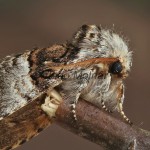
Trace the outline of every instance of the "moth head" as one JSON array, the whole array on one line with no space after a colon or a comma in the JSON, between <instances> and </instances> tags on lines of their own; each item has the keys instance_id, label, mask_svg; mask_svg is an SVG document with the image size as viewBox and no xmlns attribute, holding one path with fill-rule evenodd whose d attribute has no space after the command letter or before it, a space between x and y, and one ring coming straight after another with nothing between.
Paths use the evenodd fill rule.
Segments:
<instances>
[{"instance_id":1,"label":"moth head","mask_svg":"<svg viewBox=\"0 0 150 150\"><path fill-rule=\"evenodd\" d=\"M93 58L116 58L119 60L118 61L111 65L109 70L112 74L116 74L122 76L122 77L126 77L129 71L132 64L132 52L129 51L127 42L120 36L112 31L113 30L103 29L98 26L94 25L83 25L74 36L72 43L74 46L79 48L79 51L76 56L76 59L74 59L74 62L78 61L87 60Z\"/></svg>"},{"instance_id":2,"label":"moth head","mask_svg":"<svg viewBox=\"0 0 150 150\"><path fill-rule=\"evenodd\" d=\"M117 34L112 32L109 30L101 30L101 38L102 38L101 42L101 46L100 51L103 52L103 57L113 58L117 58L119 60L110 65L110 71L113 75L114 74L118 75L124 78L127 77L128 74L132 65L132 52L130 51L129 50L127 42L121 37Z\"/></svg>"}]
</instances>

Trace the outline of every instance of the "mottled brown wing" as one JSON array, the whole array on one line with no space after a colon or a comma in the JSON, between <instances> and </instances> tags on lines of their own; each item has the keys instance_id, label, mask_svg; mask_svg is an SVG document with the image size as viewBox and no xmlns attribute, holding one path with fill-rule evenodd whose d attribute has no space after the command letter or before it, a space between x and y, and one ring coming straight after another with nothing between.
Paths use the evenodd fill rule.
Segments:
<instances>
[{"instance_id":1,"label":"mottled brown wing","mask_svg":"<svg viewBox=\"0 0 150 150\"><path fill-rule=\"evenodd\" d=\"M49 118L41 109L41 105L42 101L45 97L45 95L43 95L37 99L24 107L20 109L11 115L7 117L0 121L0 149L3 150L7 150L15 148L27 141L38 134L41 131L47 127L51 124L51 120Z\"/></svg>"}]
</instances>

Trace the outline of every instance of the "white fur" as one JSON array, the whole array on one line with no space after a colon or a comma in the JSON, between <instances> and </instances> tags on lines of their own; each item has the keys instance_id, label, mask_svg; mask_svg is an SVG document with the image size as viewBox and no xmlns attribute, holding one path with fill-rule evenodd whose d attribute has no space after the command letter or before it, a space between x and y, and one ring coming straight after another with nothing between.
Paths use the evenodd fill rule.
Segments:
<instances>
[{"instance_id":1,"label":"white fur","mask_svg":"<svg viewBox=\"0 0 150 150\"><path fill-rule=\"evenodd\" d=\"M73 43L76 46L80 48L80 50L77 56L78 56L77 59L73 60L73 62L77 62L83 60L93 58L105 57L108 58L110 57L115 58L119 58L121 62L125 69L124 71L129 71L132 64L132 52L129 51L127 43L117 34L112 32L113 31L103 29L99 30L96 25L91 25L89 31L87 31L86 35L83 40L78 42L76 41L79 36L78 34L77 37L74 38ZM89 36L90 33L94 33L95 35L95 37L91 39ZM80 31L79 29L79 33L81 34L82 30ZM98 36L99 35L101 36Z\"/></svg>"},{"instance_id":2,"label":"white fur","mask_svg":"<svg viewBox=\"0 0 150 150\"><path fill-rule=\"evenodd\" d=\"M92 58L118 58L122 65L123 70L121 71L122 76L118 76L113 74L114 73L108 73L109 70L107 70L102 78L94 78L88 81L89 84L82 90L81 95L82 98L98 106L102 106L102 105L106 104L107 108L113 110L117 110L121 113L123 112L122 107L120 109L118 104L122 105L124 100L124 89L123 80L126 76L130 70L130 68L132 64L132 52L129 51L127 43L117 34L112 32L111 30L100 29L96 26L94 25L90 25L85 27L81 27L74 37L72 43L75 47L79 48L79 51L76 58L75 59L70 61L69 63L74 63L82 61L91 59ZM99 71L101 72L105 71L101 68L99 68ZM127 118L125 115L122 117ZM88 70L88 68L85 69Z\"/></svg>"}]
</instances>

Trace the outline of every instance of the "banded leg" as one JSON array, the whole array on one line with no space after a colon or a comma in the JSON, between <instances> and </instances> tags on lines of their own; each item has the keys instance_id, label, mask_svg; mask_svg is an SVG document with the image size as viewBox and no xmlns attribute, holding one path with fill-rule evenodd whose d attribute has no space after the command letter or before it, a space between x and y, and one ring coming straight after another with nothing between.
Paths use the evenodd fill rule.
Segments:
<instances>
[{"instance_id":1,"label":"banded leg","mask_svg":"<svg viewBox=\"0 0 150 150\"><path fill-rule=\"evenodd\" d=\"M123 84L121 84L119 89L118 102L119 113L120 113L123 119L131 125L132 125L132 123L125 114L123 110L123 106L124 94L124 88Z\"/></svg>"},{"instance_id":2,"label":"banded leg","mask_svg":"<svg viewBox=\"0 0 150 150\"><path fill-rule=\"evenodd\" d=\"M103 109L108 112L111 113L113 112L107 108L103 100L101 100L101 104L102 108Z\"/></svg>"},{"instance_id":3,"label":"banded leg","mask_svg":"<svg viewBox=\"0 0 150 150\"><path fill-rule=\"evenodd\" d=\"M71 111L73 114L74 120L77 121L76 109L76 105L81 94L81 92L87 85L86 81L83 82L83 81L82 80L83 84L82 82L82 85L77 85L80 87L77 88L76 86L74 90L73 88L71 92L70 90L70 95L71 106ZM74 96L72 96L71 95L74 95L72 93L72 91L76 91L74 92L73 93L75 93Z\"/></svg>"},{"instance_id":4,"label":"banded leg","mask_svg":"<svg viewBox=\"0 0 150 150\"><path fill-rule=\"evenodd\" d=\"M74 120L77 121L76 109L76 105L80 96L80 93L79 93L75 96L74 100L75 99L71 104L70 107L71 105L71 111L73 114Z\"/></svg>"},{"instance_id":5,"label":"banded leg","mask_svg":"<svg viewBox=\"0 0 150 150\"><path fill-rule=\"evenodd\" d=\"M76 109L76 105L81 94L81 92L87 85L87 80L82 79L80 80L70 80L63 82L59 87L58 85L58 89L62 92L60 93L63 93L63 99L66 99L70 104L70 108L75 122L77 120Z\"/></svg>"}]
</instances>

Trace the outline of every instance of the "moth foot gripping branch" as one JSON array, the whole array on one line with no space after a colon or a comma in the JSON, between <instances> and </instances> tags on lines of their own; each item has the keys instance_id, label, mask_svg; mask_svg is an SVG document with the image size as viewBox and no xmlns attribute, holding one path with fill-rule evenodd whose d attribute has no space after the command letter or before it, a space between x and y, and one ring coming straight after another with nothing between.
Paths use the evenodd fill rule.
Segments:
<instances>
[{"instance_id":1,"label":"moth foot gripping branch","mask_svg":"<svg viewBox=\"0 0 150 150\"><path fill-rule=\"evenodd\" d=\"M51 118L55 117L55 113L62 100L61 96L59 94L56 90L52 89L54 90L52 90L47 93L48 95L45 99L45 103L41 105L42 110Z\"/></svg>"}]
</instances>

